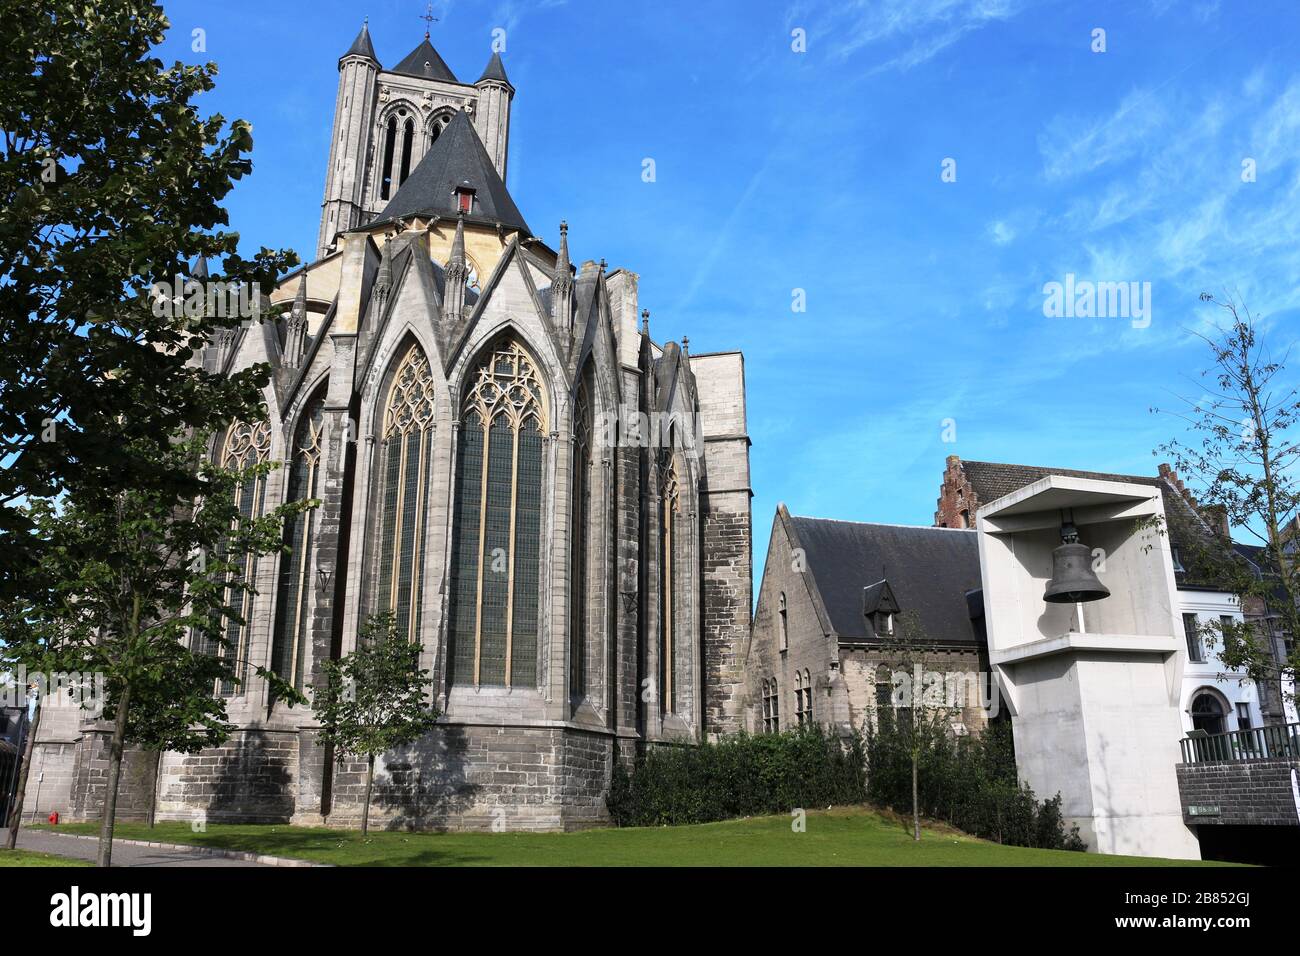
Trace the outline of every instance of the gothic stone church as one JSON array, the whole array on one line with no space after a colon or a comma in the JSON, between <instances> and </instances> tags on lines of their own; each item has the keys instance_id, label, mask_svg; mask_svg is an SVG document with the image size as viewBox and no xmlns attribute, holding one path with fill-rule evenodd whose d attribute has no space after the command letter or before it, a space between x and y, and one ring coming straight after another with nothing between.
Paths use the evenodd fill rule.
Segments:
<instances>
[{"instance_id":1,"label":"gothic stone church","mask_svg":"<svg viewBox=\"0 0 1300 956\"><path fill-rule=\"evenodd\" d=\"M658 741L695 741L741 729L742 663L751 607L751 500L742 355L736 351L689 354L686 343L656 342L639 307L636 272L591 261L572 267L565 224L552 242L533 232L505 186L513 89L498 53L474 83L460 81L426 38L393 68L382 67L365 27L342 57L316 261L286 277L271 298L287 308L277 321L252 324L210 347L201 359L214 371L270 363L269 424L232 427L213 453L230 464L280 459L285 465L244 493L248 510L314 497L323 503L286 530L287 553L249 563L258 590L226 637L238 658L265 663L309 693L322 682L321 662L352 650L360 623L375 612L392 611L400 631L419 644L443 718L432 735L378 765L372 813L388 826L570 828L602 821L612 763ZM164 754L155 780L152 756L131 753L122 781L122 816L140 815L156 787L159 818L354 824L359 820L364 765L330 764L310 710L275 702L250 669L241 685L218 687L237 730L223 747L196 755ZM101 807L108 727L52 710L42 727L40 811L84 819Z\"/></svg>"}]
</instances>

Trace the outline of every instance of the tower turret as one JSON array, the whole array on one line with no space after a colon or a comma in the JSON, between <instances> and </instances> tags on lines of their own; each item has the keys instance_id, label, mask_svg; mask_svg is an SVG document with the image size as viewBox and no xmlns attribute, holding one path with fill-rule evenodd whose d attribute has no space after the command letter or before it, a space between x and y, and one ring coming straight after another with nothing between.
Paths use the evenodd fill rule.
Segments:
<instances>
[{"instance_id":1,"label":"tower turret","mask_svg":"<svg viewBox=\"0 0 1300 956\"><path fill-rule=\"evenodd\" d=\"M505 181L506 175L511 101L515 91L507 76L499 53L494 51L480 78L474 85L479 90L478 103L475 118L475 127L491 158L499 176Z\"/></svg>"},{"instance_id":2,"label":"tower turret","mask_svg":"<svg viewBox=\"0 0 1300 956\"><path fill-rule=\"evenodd\" d=\"M378 74L381 68L370 39L367 24L363 23L360 33L339 61L339 83L326 179L317 254L321 257L328 252L337 233L354 228L364 222L364 188L367 146L376 102Z\"/></svg>"}]
</instances>

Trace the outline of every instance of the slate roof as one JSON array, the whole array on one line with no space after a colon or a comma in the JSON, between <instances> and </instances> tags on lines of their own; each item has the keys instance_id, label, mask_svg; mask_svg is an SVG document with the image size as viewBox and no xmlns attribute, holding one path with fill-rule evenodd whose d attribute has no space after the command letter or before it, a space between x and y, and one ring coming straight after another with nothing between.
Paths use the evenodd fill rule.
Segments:
<instances>
[{"instance_id":1,"label":"slate roof","mask_svg":"<svg viewBox=\"0 0 1300 956\"><path fill-rule=\"evenodd\" d=\"M963 459L961 463L963 471L978 496L980 505L989 503L1049 475L1057 475L1107 481L1116 481L1155 486L1162 484L1159 478L1051 468L977 461L968 461Z\"/></svg>"},{"instance_id":2,"label":"slate roof","mask_svg":"<svg viewBox=\"0 0 1300 956\"><path fill-rule=\"evenodd\" d=\"M453 218L457 215L454 193L455 187L466 183L475 190L473 214L466 217L468 221L489 221L532 235L521 213L510 196L465 111L459 111L398 189L378 218L383 221L419 213Z\"/></svg>"},{"instance_id":3,"label":"slate roof","mask_svg":"<svg viewBox=\"0 0 1300 956\"><path fill-rule=\"evenodd\" d=\"M434 48L426 36L416 48L389 71L394 73L439 80L455 83L459 82Z\"/></svg>"},{"instance_id":4,"label":"slate roof","mask_svg":"<svg viewBox=\"0 0 1300 956\"><path fill-rule=\"evenodd\" d=\"M364 23L361 30L349 49L343 54L343 58L354 55L359 55L367 58L379 64L368 31L368 24Z\"/></svg>"},{"instance_id":5,"label":"slate roof","mask_svg":"<svg viewBox=\"0 0 1300 956\"><path fill-rule=\"evenodd\" d=\"M497 80L509 84L501 57L498 52L494 51L489 61L482 74L477 82L481 82L485 80Z\"/></svg>"},{"instance_id":6,"label":"slate roof","mask_svg":"<svg viewBox=\"0 0 1300 956\"><path fill-rule=\"evenodd\" d=\"M791 516L792 526L834 630L842 641L864 640L867 636L864 614L864 589L886 580L902 612L915 611L928 637L938 643L977 645L978 639L970 618L966 593L982 587L976 532L966 530L874 524Z\"/></svg>"}]
</instances>

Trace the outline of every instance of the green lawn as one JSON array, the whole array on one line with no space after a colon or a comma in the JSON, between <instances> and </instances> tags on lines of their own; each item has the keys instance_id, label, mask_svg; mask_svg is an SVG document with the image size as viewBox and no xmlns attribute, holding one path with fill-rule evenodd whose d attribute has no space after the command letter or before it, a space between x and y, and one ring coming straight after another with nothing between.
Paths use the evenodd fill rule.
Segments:
<instances>
[{"instance_id":1,"label":"green lawn","mask_svg":"<svg viewBox=\"0 0 1300 956\"><path fill-rule=\"evenodd\" d=\"M6 850L0 849L0 867L82 867L92 865L87 861L79 860L56 856L49 854L18 849L12 850Z\"/></svg>"},{"instance_id":2,"label":"green lawn","mask_svg":"<svg viewBox=\"0 0 1300 956\"><path fill-rule=\"evenodd\" d=\"M116 834L123 838L180 843L262 853L348 866L1016 866L1123 866L1188 865L1184 862L1000 846L940 828L926 830L919 845L913 842L906 826L860 807L808 813L806 832L794 833L788 816L764 817L693 826L591 830L577 833L460 833L438 834L374 831L364 840L358 832L279 825L209 825L205 833L193 833L188 823L160 823L152 830L141 824L117 823ZM98 824L60 824L60 832L96 833Z\"/></svg>"}]
</instances>

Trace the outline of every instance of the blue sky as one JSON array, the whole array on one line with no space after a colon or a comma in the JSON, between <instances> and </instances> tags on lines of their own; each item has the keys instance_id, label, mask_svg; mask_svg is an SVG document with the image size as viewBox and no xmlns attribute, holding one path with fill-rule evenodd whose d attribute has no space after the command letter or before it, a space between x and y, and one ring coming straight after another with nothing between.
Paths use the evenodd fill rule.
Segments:
<instances>
[{"instance_id":1,"label":"blue sky","mask_svg":"<svg viewBox=\"0 0 1300 956\"><path fill-rule=\"evenodd\" d=\"M1201 291L1235 290L1285 344L1295 337L1300 269L1300 8L1294 2L941 0L812 3L445 0L434 5L433 43L459 77L473 81L489 58L492 29L506 29L505 65L515 86L508 185L533 229L555 244L560 219L568 219L575 260L602 258L638 272L656 339L690 337L692 352L741 348L746 354L757 574L778 500L802 515L928 525L946 455L1153 475L1152 449L1175 432L1176 421L1147 411L1178 393L1196 396L1206 351L1190 334L1217 315L1196 300ZM289 246L309 257L315 242L339 58L367 14L379 59L391 66L421 40L423 2L165 3L174 26L163 56L219 63L218 86L204 106L254 123L254 171L227 203L246 245ZM1045 317L1044 285L1065 278L1150 283L1150 320ZM206 30L207 55L189 50L194 27ZM657 181L642 182L643 159L655 159ZM806 312L792 311L793 289L806 290ZM806 52L792 50L794 30L805 31ZM955 182L941 177L947 159L955 160ZM1105 52L1094 52L1096 30L1105 30Z\"/></svg>"}]
</instances>

